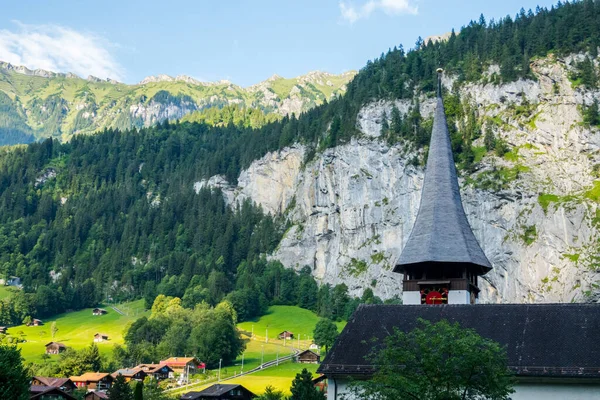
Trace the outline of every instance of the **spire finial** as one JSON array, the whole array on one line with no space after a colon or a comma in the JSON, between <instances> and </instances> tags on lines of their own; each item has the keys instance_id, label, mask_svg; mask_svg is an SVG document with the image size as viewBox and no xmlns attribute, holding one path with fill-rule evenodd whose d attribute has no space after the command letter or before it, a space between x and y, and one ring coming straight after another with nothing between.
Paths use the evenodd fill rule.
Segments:
<instances>
[{"instance_id":1,"label":"spire finial","mask_svg":"<svg viewBox=\"0 0 600 400\"><path fill-rule=\"evenodd\" d=\"M443 70L442 68L438 68L437 71L438 82L437 87L437 96L440 97L441 97L441 88L442 84L441 81Z\"/></svg>"}]
</instances>

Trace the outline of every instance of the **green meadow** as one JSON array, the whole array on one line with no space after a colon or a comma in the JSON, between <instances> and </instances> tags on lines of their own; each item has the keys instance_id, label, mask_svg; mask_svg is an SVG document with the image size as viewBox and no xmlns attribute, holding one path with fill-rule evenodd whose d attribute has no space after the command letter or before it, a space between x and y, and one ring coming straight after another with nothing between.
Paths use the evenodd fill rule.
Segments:
<instances>
[{"instance_id":1,"label":"green meadow","mask_svg":"<svg viewBox=\"0 0 600 400\"><path fill-rule=\"evenodd\" d=\"M93 343L94 333L106 333L109 337L108 341L97 344L101 353L107 355L111 353L113 345L117 343L123 344L123 330L134 320L150 313L143 310L143 300L115 305L124 315L119 314L109 306L105 306L107 314L99 316L92 315L92 308L58 315L43 321L45 325L28 327L24 325L10 327L8 333L13 336L23 337L26 341L20 344L21 352L26 361L40 361L45 351L45 344L51 341L60 342L75 349L81 349ZM58 331L55 337L51 336L51 325L55 320Z\"/></svg>"},{"instance_id":2,"label":"green meadow","mask_svg":"<svg viewBox=\"0 0 600 400\"><path fill-rule=\"evenodd\" d=\"M12 291L17 290L9 286L0 285L0 300L1 300L7 297L11 294Z\"/></svg>"}]
</instances>

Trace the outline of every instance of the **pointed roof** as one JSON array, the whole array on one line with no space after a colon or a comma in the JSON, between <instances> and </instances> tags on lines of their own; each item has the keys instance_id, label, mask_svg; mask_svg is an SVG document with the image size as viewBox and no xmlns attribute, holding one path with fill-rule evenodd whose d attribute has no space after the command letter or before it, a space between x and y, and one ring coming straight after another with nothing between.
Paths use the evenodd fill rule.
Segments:
<instances>
[{"instance_id":1,"label":"pointed roof","mask_svg":"<svg viewBox=\"0 0 600 400\"><path fill-rule=\"evenodd\" d=\"M403 272L405 267L425 263L445 263L468 264L477 267L482 274L487 273L492 267L476 239L467 220L461 200L456 169L451 148L451 144L441 92L441 70L438 70L438 82L437 105L434 116L433 127L419 211L413 229L407 242L395 267L394 272Z\"/></svg>"}]
</instances>

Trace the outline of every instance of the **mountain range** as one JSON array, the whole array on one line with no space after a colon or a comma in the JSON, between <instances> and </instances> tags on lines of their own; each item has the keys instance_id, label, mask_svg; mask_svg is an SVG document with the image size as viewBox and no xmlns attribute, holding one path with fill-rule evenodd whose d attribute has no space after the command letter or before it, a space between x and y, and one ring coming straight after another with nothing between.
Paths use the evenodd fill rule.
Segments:
<instances>
[{"instance_id":1,"label":"mountain range","mask_svg":"<svg viewBox=\"0 0 600 400\"><path fill-rule=\"evenodd\" d=\"M347 83L357 74L353 71L337 75L316 71L294 78L288 79L275 75L264 81L249 87L243 88L228 81L202 82L186 75L172 77L165 75L149 76L137 84L129 85L112 80L102 80L93 76L83 79L71 73L58 73L39 69L34 70L0 61L0 145L27 143L40 139L51 137L66 141L76 134L89 134L105 128L124 130L150 126L166 119L175 120L193 112L215 107L234 105L259 109L266 114L273 113L281 116L300 113L344 93Z\"/></svg>"}]
</instances>

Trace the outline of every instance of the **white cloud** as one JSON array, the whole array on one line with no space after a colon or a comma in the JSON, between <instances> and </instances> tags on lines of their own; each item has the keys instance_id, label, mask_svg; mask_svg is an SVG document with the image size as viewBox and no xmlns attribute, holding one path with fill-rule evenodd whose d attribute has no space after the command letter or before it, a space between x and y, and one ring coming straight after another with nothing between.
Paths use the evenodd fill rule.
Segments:
<instances>
[{"instance_id":1,"label":"white cloud","mask_svg":"<svg viewBox=\"0 0 600 400\"><path fill-rule=\"evenodd\" d=\"M16 31L0 29L0 60L8 62L14 65L23 65L31 69L43 69L56 72L72 72L84 78L91 75L101 78L123 79L124 73L123 69L108 50L117 46L95 34L87 32L79 32L69 28L58 25L29 25L15 22L18 28Z\"/></svg>"},{"instance_id":2,"label":"white cloud","mask_svg":"<svg viewBox=\"0 0 600 400\"><path fill-rule=\"evenodd\" d=\"M411 0L370 0L360 6L356 6L342 1L339 2L339 6L342 18L352 24L358 20L363 18L367 18L375 11L380 10L389 15L413 14L413 15L418 13L418 7L411 4Z\"/></svg>"}]
</instances>

